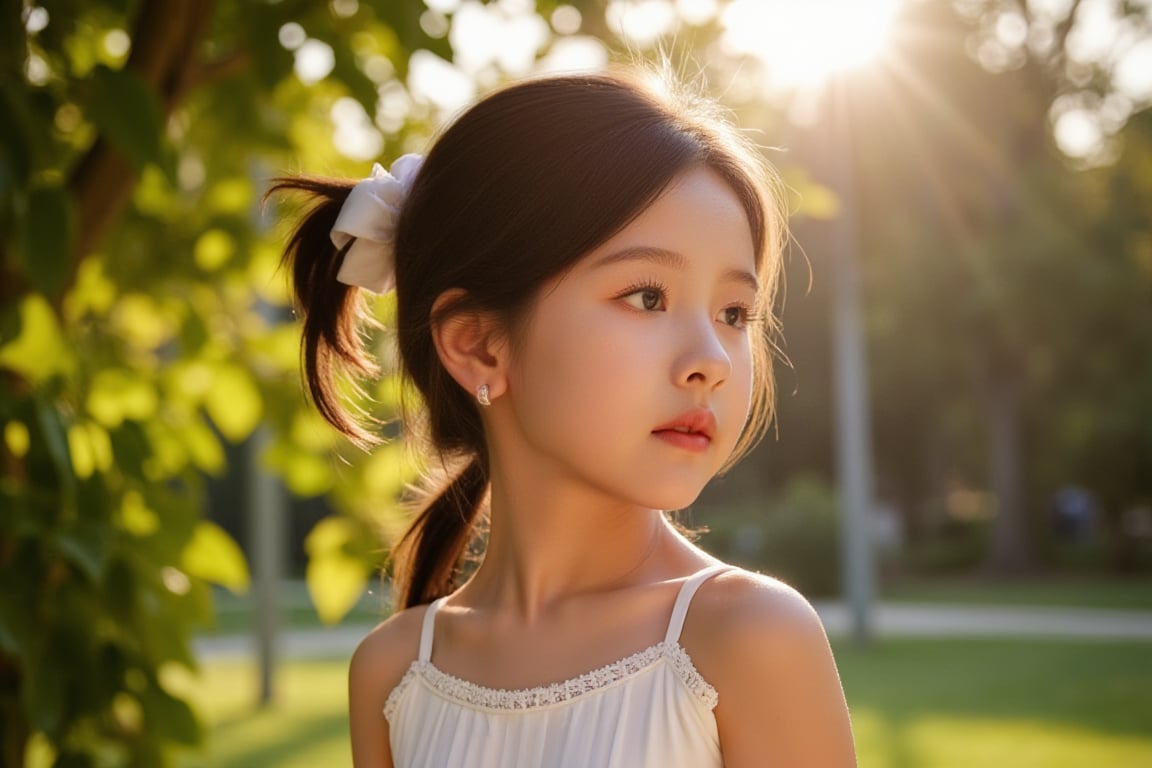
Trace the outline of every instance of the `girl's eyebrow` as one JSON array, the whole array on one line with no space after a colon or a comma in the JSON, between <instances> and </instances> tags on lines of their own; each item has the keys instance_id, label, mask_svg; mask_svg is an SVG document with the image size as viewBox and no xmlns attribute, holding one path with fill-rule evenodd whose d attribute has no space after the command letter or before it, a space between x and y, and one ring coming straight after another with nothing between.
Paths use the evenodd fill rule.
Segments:
<instances>
[{"instance_id":1,"label":"girl's eyebrow","mask_svg":"<svg viewBox=\"0 0 1152 768\"><path fill-rule=\"evenodd\" d=\"M592 270L610 265L630 261L644 261L681 270L686 269L687 259L680 253L653 246L634 246L602 256L592 264ZM759 282L753 273L740 269L729 269L721 277L722 281L740 283L759 293Z\"/></svg>"}]
</instances>

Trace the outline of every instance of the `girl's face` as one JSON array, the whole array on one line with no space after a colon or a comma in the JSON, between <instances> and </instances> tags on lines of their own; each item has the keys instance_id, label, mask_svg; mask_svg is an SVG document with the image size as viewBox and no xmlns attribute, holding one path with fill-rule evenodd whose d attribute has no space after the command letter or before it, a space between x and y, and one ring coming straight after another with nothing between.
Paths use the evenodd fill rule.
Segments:
<instances>
[{"instance_id":1,"label":"girl's face","mask_svg":"<svg viewBox=\"0 0 1152 768\"><path fill-rule=\"evenodd\" d=\"M587 485L609 497L648 508L677 509L689 505L729 457L747 419L752 389L751 334L759 331L744 325L758 309L754 249L749 225L739 198L716 172L701 166L684 174L653 204L624 229L581 260L571 271L543 289L517 345L507 393L517 427L532 457L543 462L538 468Z\"/></svg>"}]
</instances>

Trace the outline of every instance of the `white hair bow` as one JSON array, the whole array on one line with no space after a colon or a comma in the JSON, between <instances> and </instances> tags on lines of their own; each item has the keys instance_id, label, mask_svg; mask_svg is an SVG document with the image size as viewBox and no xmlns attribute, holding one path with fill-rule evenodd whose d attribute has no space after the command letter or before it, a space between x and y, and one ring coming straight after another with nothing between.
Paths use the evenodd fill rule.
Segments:
<instances>
[{"instance_id":1,"label":"white hair bow","mask_svg":"<svg viewBox=\"0 0 1152 768\"><path fill-rule=\"evenodd\" d=\"M423 161L423 157L416 154L406 154L397 159L388 171L378 164L374 164L370 176L356 184L342 206L330 235L333 244L339 249L351 243L337 276L338 281L347 285L357 286L378 294L386 293L395 287L395 266L394 237L397 218Z\"/></svg>"}]
</instances>

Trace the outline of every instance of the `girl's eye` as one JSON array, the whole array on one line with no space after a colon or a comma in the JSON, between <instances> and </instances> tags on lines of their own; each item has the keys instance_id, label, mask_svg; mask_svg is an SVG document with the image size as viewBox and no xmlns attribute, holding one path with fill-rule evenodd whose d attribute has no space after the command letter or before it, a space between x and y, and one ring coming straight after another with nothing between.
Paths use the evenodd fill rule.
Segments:
<instances>
[{"instance_id":1,"label":"girl's eye","mask_svg":"<svg viewBox=\"0 0 1152 768\"><path fill-rule=\"evenodd\" d=\"M645 311L654 311L662 308L664 301L663 293L660 289L653 287L635 289L620 297L631 306L637 309Z\"/></svg>"},{"instance_id":2,"label":"girl's eye","mask_svg":"<svg viewBox=\"0 0 1152 768\"><path fill-rule=\"evenodd\" d=\"M735 305L723 309L720 316L721 322L732 327L739 328L744 328L750 319L749 315L750 313L747 307L740 305Z\"/></svg>"}]
</instances>

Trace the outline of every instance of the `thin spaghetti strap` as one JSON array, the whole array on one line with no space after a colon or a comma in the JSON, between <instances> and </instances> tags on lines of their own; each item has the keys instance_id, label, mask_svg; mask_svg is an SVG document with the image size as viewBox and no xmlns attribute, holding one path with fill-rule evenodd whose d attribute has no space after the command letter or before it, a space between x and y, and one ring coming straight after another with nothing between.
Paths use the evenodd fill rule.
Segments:
<instances>
[{"instance_id":1,"label":"thin spaghetti strap","mask_svg":"<svg viewBox=\"0 0 1152 768\"><path fill-rule=\"evenodd\" d=\"M682 586L676 599L665 638L663 643L670 644L678 642L690 603L697 589L710 578L722 572L733 569L732 565L718 564L720 565L709 566L697 572L688 578Z\"/></svg>"},{"instance_id":2,"label":"thin spaghetti strap","mask_svg":"<svg viewBox=\"0 0 1152 768\"><path fill-rule=\"evenodd\" d=\"M433 641L435 617L440 607L446 598L446 596L438 599L433 602L426 608L423 619L420 640L418 660L422 662L430 662Z\"/></svg>"}]
</instances>

